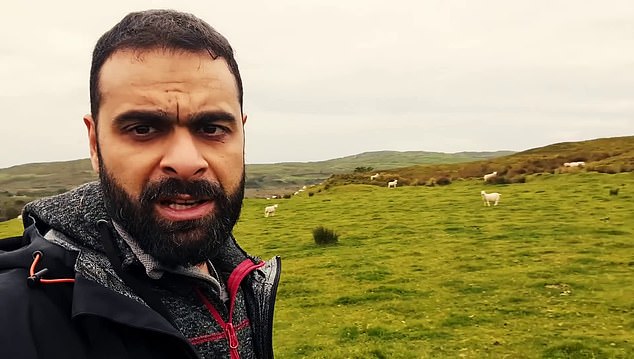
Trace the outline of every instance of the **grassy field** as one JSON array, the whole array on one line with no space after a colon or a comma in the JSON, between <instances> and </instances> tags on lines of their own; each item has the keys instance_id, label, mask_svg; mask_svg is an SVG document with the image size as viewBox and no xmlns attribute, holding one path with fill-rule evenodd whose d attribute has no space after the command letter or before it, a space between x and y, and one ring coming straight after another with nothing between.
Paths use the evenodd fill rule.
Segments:
<instances>
[{"instance_id":1,"label":"grassy field","mask_svg":"<svg viewBox=\"0 0 634 359\"><path fill-rule=\"evenodd\" d=\"M278 298L275 333L276 354L282 358L634 358L634 174L579 173L530 176L525 184L486 186L479 180L457 181L446 187L407 187L391 189L362 185L344 186L279 202L278 215L264 219L263 207L272 201L248 199L235 234L249 251L267 257L278 254L283 256L283 276ZM340 234L340 245L320 248L313 244L311 230L319 224L334 229ZM501 192L502 199L498 207L484 207L479 195L481 189ZM619 196L609 196L609 189L619 187Z\"/></svg>"},{"instance_id":2,"label":"grassy field","mask_svg":"<svg viewBox=\"0 0 634 359\"><path fill-rule=\"evenodd\" d=\"M605 174L582 172L578 173L530 175L524 184L485 185L479 180L454 181L450 186L413 186L394 189L365 185L333 187L310 196L306 192L287 200L247 199L235 233L245 250L266 258L277 254L283 256L283 274L276 307L275 348L277 358L634 358L634 173ZM339 245L317 248L312 239L312 228L323 225L340 233ZM482 189L503 194L498 207L484 207L479 194ZM0 235L18 232L15 221L0 223ZM264 218L263 207L278 202L277 216ZM608 195L613 187L621 189L617 196Z\"/></svg>"}]
</instances>

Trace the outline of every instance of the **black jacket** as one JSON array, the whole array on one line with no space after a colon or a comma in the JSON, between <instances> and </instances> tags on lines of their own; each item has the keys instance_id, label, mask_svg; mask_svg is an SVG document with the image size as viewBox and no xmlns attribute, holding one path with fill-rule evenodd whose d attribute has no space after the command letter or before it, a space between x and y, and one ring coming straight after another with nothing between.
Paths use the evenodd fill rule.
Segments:
<instances>
[{"instance_id":1,"label":"black jacket","mask_svg":"<svg viewBox=\"0 0 634 359\"><path fill-rule=\"evenodd\" d=\"M24 236L0 241L0 358L135 358L199 358L194 349L173 325L153 309L84 277L73 269L77 256L76 252L67 250L44 239L34 223L24 231ZM255 351L258 358L273 358L272 339L273 306L279 278L280 260L276 257L248 276L241 284L245 297L249 319L252 324ZM42 275L47 278L75 278L74 283L43 283L28 279L35 252L42 254L35 270L48 269Z\"/></svg>"}]
</instances>

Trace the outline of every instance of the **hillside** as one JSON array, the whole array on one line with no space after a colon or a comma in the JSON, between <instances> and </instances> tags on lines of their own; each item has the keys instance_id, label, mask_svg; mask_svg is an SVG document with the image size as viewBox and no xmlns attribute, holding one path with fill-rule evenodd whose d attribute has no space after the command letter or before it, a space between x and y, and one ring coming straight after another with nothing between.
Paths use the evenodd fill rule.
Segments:
<instances>
[{"instance_id":1,"label":"hillside","mask_svg":"<svg viewBox=\"0 0 634 359\"><path fill-rule=\"evenodd\" d=\"M418 151L403 152L391 151L379 151L359 154L325 161L264 164L246 164L246 197L263 196L272 193L289 193L304 185L319 183L333 174L353 172L356 167L371 167L375 169L410 166L415 164L454 163L488 159L508 154L508 151L490 152L465 152L452 154ZM0 169L0 220L15 217L25 203L33 199L63 192L76 186L97 179L87 158L70 161L26 164Z\"/></svg>"},{"instance_id":2,"label":"hillside","mask_svg":"<svg viewBox=\"0 0 634 359\"><path fill-rule=\"evenodd\" d=\"M262 195L274 191L279 193L293 191L302 186L321 182L333 174L348 173L362 167L371 168L372 172L392 168L424 164L461 163L494 158L514 153L510 151L480 152L463 152L450 154L446 153L418 151L373 151L324 161L308 162L294 162L271 164L250 164L246 166L247 176L247 196L254 196Z\"/></svg>"},{"instance_id":3,"label":"hillside","mask_svg":"<svg viewBox=\"0 0 634 359\"><path fill-rule=\"evenodd\" d=\"M548 173L578 171L594 171L602 173L611 173L630 172L634 171L634 136L626 136L575 142L563 142L508 155L499 157L476 161L450 164L426 165L417 165L398 168L392 168L381 172L381 177L377 180L371 181L367 173L337 174L327 180L330 185L357 183L373 184L383 186L387 180L398 179L399 185L435 185L439 179L443 179L444 183L459 179L477 178L497 170L498 176L493 183L504 183L523 182L527 175L538 173ZM563 167L564 162L585 161L587 166L580 169Z\"/></svg>"}]
</instances>

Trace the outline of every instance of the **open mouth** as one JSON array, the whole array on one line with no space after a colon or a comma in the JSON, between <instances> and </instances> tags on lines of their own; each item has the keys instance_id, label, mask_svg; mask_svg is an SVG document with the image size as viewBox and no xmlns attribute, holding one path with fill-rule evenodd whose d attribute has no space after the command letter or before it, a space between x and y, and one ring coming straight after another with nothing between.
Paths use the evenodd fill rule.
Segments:
<instances>
[{"instance_id":1,"label":"open mouth","mask_svg":"<svg viewBox=\"0 0 634 359\"><path fill-rule=\"evenodd\" d=\"M190 196L177 196L179 197L164 198L158 201L156 207L159 214L164 217L171 220L191 220L200 218L210 214L213 210L213 200L209 198L193 198Z\"/></svg>"},{"instance_id":2,"label":"open mouth","mask_svg":"<svg viewBox=\"0 0 634 359\"><path fill-rule=\"evenodd\" d=\"M211 201L207 199L201 200L173 200L163 200L159 202L161 206L165 206L171 209L176 210L185 210L196 206Z\"/></svg>"}]
</instances>

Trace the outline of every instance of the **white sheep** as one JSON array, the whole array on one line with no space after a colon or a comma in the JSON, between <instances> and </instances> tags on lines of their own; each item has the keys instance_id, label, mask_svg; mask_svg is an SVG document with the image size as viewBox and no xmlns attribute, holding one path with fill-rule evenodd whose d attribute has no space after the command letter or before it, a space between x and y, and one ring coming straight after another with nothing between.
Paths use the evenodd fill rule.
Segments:
<instances>
[{"instance_id":1,"label":"white sheep","mask_svg":"<svg viewBox=\"0 0 634 359\"><path fill-rule=\"evenodd\" d=\"M494 179L497 175L497 171L494 171L494 172L487 174L484 175L483 178L485 182L490 181L488 180Z\"/></svg>"},{"instance_id":2,"label":"white sheep","mask_svg":"<svg viewBox=\"0 0 634 359\"><path fill-rule=\"evenodd\" d=\"M575 162L568 162L564 163L564 167L581 167L585 166L585 162L583 161L579 161Z\"/></svg>"},{"instance_id":3,"label":"white sheep","mask_svg":"<svg viewBox=\"0 0 634 359\"><path fill-rule=\"evenodd\" d=\"M375 174L370 176L370 180L373 180L379 177L379 173L377 173Z\"/></svg>"},{"instance_id":4,"label":"white sheep","mask_svg":"<svg viewBox=\"0 0 634 359\"><path fill-rule=\"evenodd\" d=\"M501 194L496 192L497 193L487 193L483 190L482 192L481 190L481 195L486 206L490 206L490 202L494 202L494 206L497 206L501 196Z\"/></svg>"},{"instance_id":5,"label":"white sheep","mask_svg":"<svg viewBox=\"0 0 634 359\"><path fill-rule=\"evenodd\" d=\"M276 211L276 209L278 206L278 204L276 204L274 205L265 207L264 211L264 215L265 217L269 217L269 215L274 216Z\"/></svg>"},{"instance_id":6,"label":"white sheep","mask_svg":"<svg viewBox=\"0 0 634 359\"><path fill-rule=\"evenodd\" d=\"M391 188L396 188L397 186L397 181L395 178L395 180L388 182L388 186L386 187Z\"/></svg>"}]
</instances>

